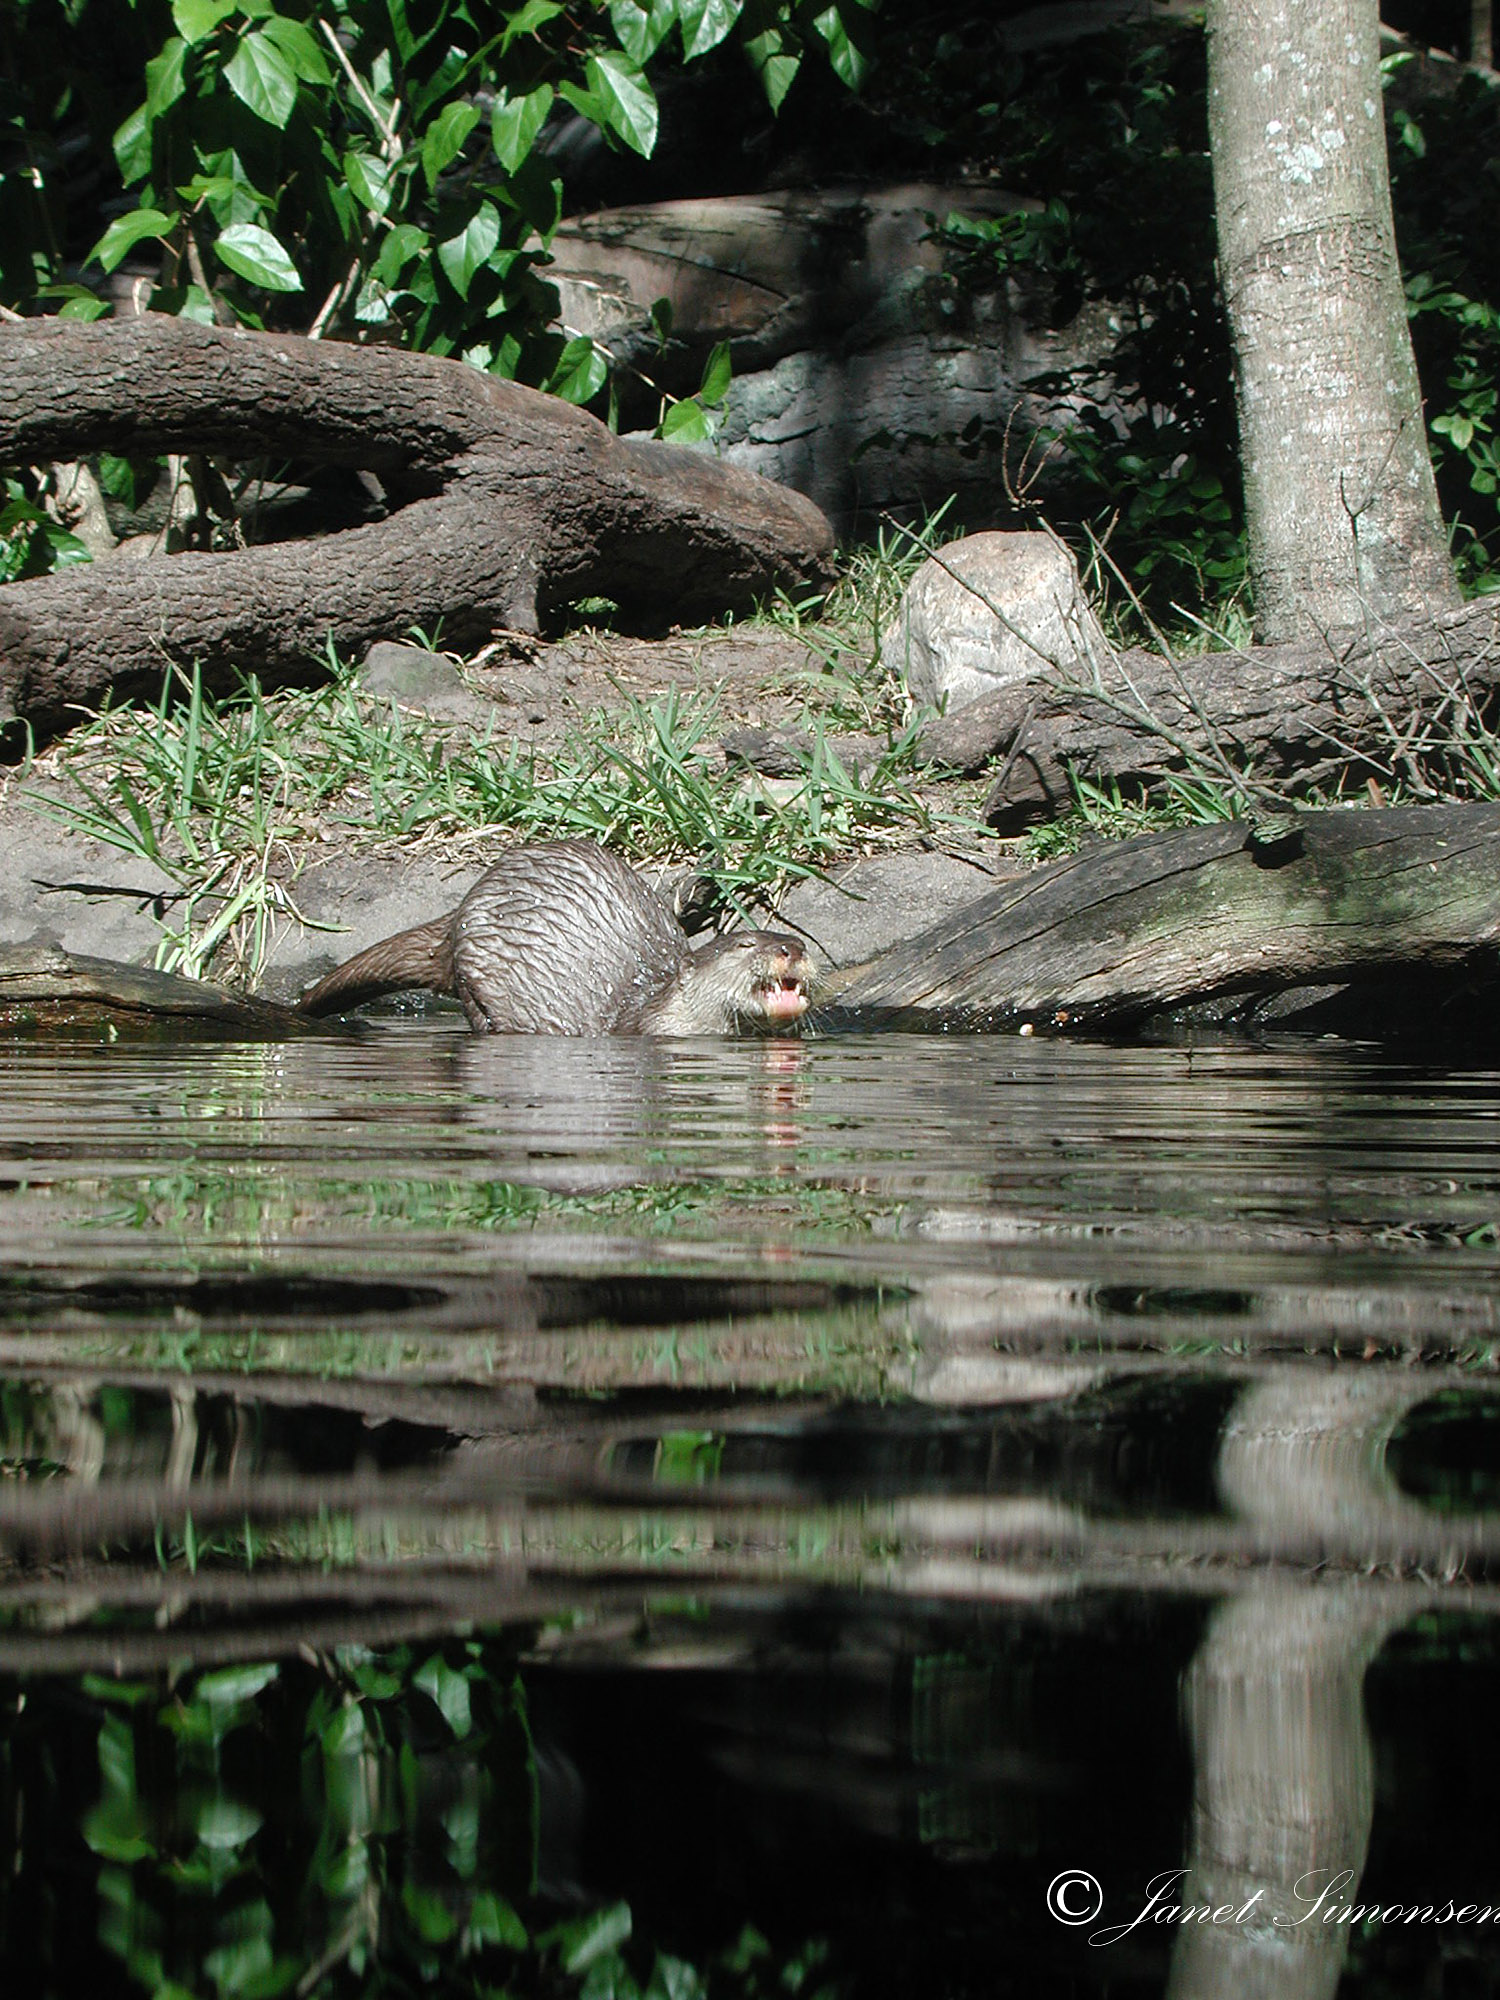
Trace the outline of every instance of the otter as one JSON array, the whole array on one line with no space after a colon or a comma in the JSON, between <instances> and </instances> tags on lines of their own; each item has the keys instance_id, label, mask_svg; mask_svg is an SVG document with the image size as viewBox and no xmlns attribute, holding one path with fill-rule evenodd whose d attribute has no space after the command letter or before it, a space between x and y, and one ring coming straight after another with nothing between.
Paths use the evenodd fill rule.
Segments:
<instances>
[{"instance_id":1,"label":"otter","mask_svg":"<svg viewBox=\"0 0 1500 2000\"><path fill-rule=\"evenodd\" d=\"M616 855L594 843L580 840L540 843L515 849L484 874L451 914L380 941L333 970L302 997L298 1007L312 1016L342 1012L380 994L417 987L457 996L476 1031L521 1034L691 1036L784 1030L808 1008L811 965L796 938L763 931L733 931L696 953L669 908Z\"/></svg>"}]
</instances>

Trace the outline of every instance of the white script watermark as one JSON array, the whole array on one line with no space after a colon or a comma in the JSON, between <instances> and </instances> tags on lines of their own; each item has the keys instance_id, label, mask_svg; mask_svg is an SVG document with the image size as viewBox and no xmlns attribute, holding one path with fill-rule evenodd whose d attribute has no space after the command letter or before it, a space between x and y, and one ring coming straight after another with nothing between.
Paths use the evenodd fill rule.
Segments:
<instances>
[{"instance_id":1,"label":"white script watermark","mask_svg":"<svg viewBox=\"0 0 1500 2000\"><path fill-rule=\"evenodd\" d=\"M1162 1872L1147 1883L1145 1900L1128 1920L1103 1926L1088 1933L1087 1942L1096 1947L1114 1944L1142 1927L1162 1925L1232 1926L1249 1924L1289 1931L1320 1925L1500 1925L1500 1903L1355 1901L1356 1877L1353 1869L1312 1869L1293 1884L1283 1907L1268 1908L1266 1888L1257 1888L1240 1903L1211 1904L1182 1901L1179 1892L1189 1870L1182 1867ZM1091 1923L1102 1913L1105 1897L1099 1879L1086 1870L1070 1869L1056 1874L1045 1892L1048 1911L1060 1923L1076 1927Z\"/></svg>"}]
</instances>

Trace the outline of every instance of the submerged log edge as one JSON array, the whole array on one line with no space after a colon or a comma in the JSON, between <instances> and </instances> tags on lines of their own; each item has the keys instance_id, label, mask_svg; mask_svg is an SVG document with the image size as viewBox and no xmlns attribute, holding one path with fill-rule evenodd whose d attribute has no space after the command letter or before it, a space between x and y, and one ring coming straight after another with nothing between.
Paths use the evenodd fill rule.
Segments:
<instances>
[{"instance_id":1,"label":"submerged log edge","mask_svg":"<svg viewBox=\"0 0 1500 2000\"><path fill-rule=\"evenodd\" d=\"M1278 824L1267 839L1242 822L1226 822L1141 837L1057 862L968 905L871 963L848 972L813 1017L814 1026L837 1029L1114 1031L1197 1001L1449 967L1488 979L1500 968L1500 805L1485 803L1309 813Z\"/></svg>"},{"instance_id":2,"label":"submerged log edge","mask_svg":"<svg viewBox=\"0 0 1500 2000\"><path fill-rule=\"evenodd\" d=\"M1236 821L1183 829L1090 850L1007 883L866 965L835 975L808 1023L815 1030L1119 1032L1195 1003L1415 973L1441 976L1453 991L1500 978L1500 805L1484 803L1311 813L1273 824L1268 835ZM184 1030L269 1038L329 1031L294 1010L190 980L32 945L0 950L0 1029L37 1028L85 1009L106 1017L171 1018Z\"/></svg>"}]
</instances>

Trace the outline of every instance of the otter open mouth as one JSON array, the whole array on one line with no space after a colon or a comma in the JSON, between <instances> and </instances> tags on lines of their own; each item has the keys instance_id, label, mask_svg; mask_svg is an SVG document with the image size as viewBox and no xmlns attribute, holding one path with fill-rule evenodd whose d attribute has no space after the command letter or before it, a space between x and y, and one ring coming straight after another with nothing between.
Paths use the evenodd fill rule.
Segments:
<instances>
[{"instance_id":1,"label":"otter open mouth","mask_svg":"<svg viewBox=\"0 0 1500 2000\"><path fill-rule=\"evenodd\" d=\"M778 976L756 982L755 993L758 1007L767 1018L778 1020L796 1019L806 1012L811 1002L804 975L788 970Z\"/></svg>"}]
</instances>

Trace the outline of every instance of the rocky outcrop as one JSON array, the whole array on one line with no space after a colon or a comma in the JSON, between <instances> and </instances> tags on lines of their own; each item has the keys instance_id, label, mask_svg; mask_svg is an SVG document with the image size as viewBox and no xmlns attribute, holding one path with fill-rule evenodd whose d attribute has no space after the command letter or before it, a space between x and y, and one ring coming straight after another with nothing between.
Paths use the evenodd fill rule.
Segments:
<instances>
[{"instance_id":1,"label":"rocky outcrop","mask_svg":"<svg viewBox=\"0 0 1500 2000\"><path fill-rule=\"evenodd\" d=\"M562 225L553 244L564 328L596 337L620 365L622 421L643 427L656 423L662 393L690 395L714 344L728 341L734 373L716 439L725 458L808 494L842 529L896 507L972 493L993 510L1000 486L995 446L1014 417L1017 450L1048 411L1024 390L1028 378L1093 358L1108 348L1110 334L1088 313L1059 333L1031 323L1011 290L976 293L956 282L933 231L951 213L988 217L1030 205L990 185L920 183L672 201L578 217ZM671 335L664 349L649 316L658 299L671 307Z\"/></svg>"}]
</instances>

